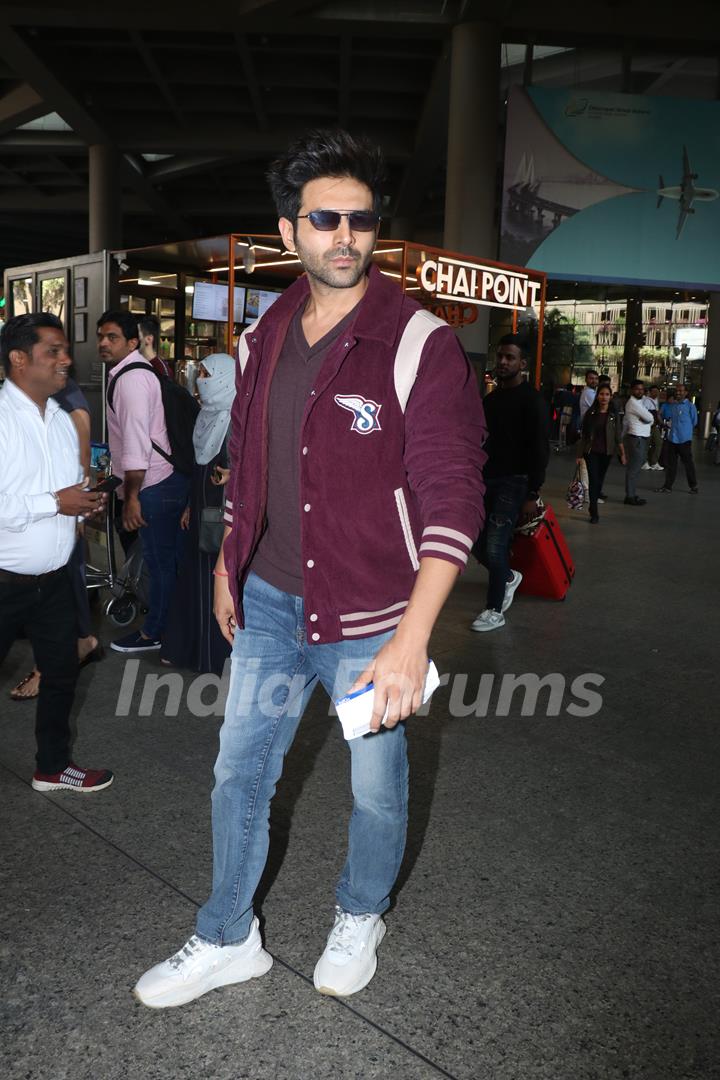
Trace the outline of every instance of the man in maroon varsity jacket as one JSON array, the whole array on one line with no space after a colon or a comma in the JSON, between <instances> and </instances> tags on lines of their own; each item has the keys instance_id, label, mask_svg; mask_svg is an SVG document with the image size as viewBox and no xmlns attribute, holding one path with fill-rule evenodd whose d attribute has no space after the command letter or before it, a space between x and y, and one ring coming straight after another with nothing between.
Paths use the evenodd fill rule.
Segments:
<instances>
[{"instance_id":1,"label":"man in maroon varsity jacket","mask_svg":"<svg viewBox=\"0 0 720 1080\"><path fill-rule=\"evenodd\" d=\"M429 634L482 525L484 420L476 380L452 330L409 298L371 263L379 222L381 162L378 150L341 132L311 132L270 168L269 177L284 245L298 256L306 272L241 338L236 397L232 413L231 474L226 505L226 540L216 568L215 614L233 650L231 679L213 793L214 876L211 896L198 913L196 932L177 954L144 974L134 992L147 1005L160 1008L187 1002L216 987L263 975L273 961L262 945L251 902L267 857L269 805L305 705L319 680L333 698L374 682L372 734L349 741L354 802L346 861L337 883L335 922L313 976L319 992L345 996L361 990L375 974L377 948L386 930L383 918L403 855L407 817L408 766L403 722L419 707L427 671Z\"/></svg>"}]
</instances>

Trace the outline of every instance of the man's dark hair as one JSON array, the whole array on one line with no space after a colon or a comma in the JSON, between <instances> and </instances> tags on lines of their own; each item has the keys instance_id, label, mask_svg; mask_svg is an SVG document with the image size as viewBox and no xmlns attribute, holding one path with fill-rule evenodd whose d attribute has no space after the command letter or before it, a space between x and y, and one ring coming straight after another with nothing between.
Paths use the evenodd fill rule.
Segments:
<instances>
[{"instance_id":1,"label":"man's dark hair","mask_svg":"<svg viewBox=\"0 0 720 1080\"><path fill-rule=\"evenodd\" d=\"M597 376L599 379L599 373L596 371L592 369L585 372L585 376L586 380L589 375Z\"/></svg>"},{"instance_id":2,"label":"man's dark hair","mask_svg":"<svg viewBox=\"0 0 720 1080\"><path fill-rule=\"evenodd\" d=\"M380 213L382 201L382 186L384 178L384 164L381 149L363 136L355 137L340 129L312 129L291 144L286 153L271 164L266 175L278 216L286 218L295 226L301 204L304 185L313 180L324 177L349 177L367 186L372 194L374 211Z\"/></svg>"},{"instance_id":3,"label":"man's dark hair","mask_svg":"<svg viewBox=\"0 0 720 1080\"><path fill-rule=\"evenodd\" d=\"M514 346L518 348L523 359L528 360L529 356L529 345L527 339L521 335L509 333L501 337L497 343L497 348L504 345Z\"/></svg>"},{"instance_id":4,"label":"man's dark hair","mask_svg":"<svg viewBox=\"0 0 720 1080\"><path fill-rule=\"evenodd\" d=\"M139 317L138 322L138 330L141 335L145 335L152 334L154 346L156 350L159 348L160 332L160 324L158 318L153 315L144 315Z\"/></svg>"},{"instance_id":5,"label":"man's dark hair","mask_svg":"<svg viewBox=\"0 0 720 1080\"><path fill-rule=\"evenodd\" d=\"M56 315L46 312L37 312L28 314L18 315L9 319L0 334L0 360L5 368L6 374L11 374L11 367L9 356L11 351L17 349L29 354L39 339L38 330L42 328L53 328L65 332L61 321Z\"/></svg>"},{"instance_id":6,"label":"man's dark hair","mask_svg":"<svg viewBox=\"0 0 720 1080\"><path fill-rule=\"evenodd\" d=\"M632 381L630 385L630 389L634 388L636 386L645 386L644 380L637 379Z\"/></svg>"},{"instance_id":7,"label":"man's dark hair","mask_svg":"<svg viewBox=\"0 0 720 1080\"><path fill-rule=\"evenodd\" d=\"M108 310L101 315L96 324L98 329L103 325L107 323L114 323L121 329L124 336L127 340L132 338L139 339L138 321L136 316L127 311L118 311Z\"/></svg>"}]
</instances>

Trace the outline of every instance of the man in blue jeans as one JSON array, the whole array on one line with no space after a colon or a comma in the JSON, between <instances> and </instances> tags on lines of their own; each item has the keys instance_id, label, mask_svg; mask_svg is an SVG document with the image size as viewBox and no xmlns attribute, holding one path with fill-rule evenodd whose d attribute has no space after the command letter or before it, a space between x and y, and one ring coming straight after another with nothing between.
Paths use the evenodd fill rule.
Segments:
<instances>
[{"instance_id":1,"label":"man in blue jeans","mask_svg":"<svg viewBox=\"0 0 720 1080\"><path fill-rule=\"evenodd\" d=\"M505 626L505 615L523 576L510 568L510 552L514 531L519 519L528 520L538 515L538 500L549 456L548 414L544 400L526 379L528 355L526 341L518 335L508 334L501 338L497 348L495 373L496 387L484 400L485 414L488 427L485 510L485 528L472 551L488 571L488 587L485 607L472 623L471 629L477 632L490 632Z\"/></svg>"},{"instance_id":2,"label":"man in blue jeans","mask_svg":"<svg viewBox=\"0 0 720 1080\"><path fill-rule=\"evenodd\" d=\"M111 643L112 650L125 653L143 653L161 649L162 634L176 577L179 545L181 541L180 520L188 498L189 478L175 470L166 455L171 453L159 381L151 366L138 351L138 321L129 311L106 311L97 322L98 356L109 367L107 423L113 473L124 480L117 493L123 499L122 522L125 532L138 530L150 581L149 610L142 630L134 631ZM129 365L138 363L143 366L126 372Z\"/></svg>"},{"instance_id":3,"label":"man in blue jeans","mask_svg":"<svg viewBox=\"0 0 720 1080\"><path fill-rule=\"evenodd\" d=\"M407 820L408 766L403 722L420 706L428 665L428 639L437 615L467 558L481 522L484 423L476 379L453 332L370 264L380 221L382 163L377 149L342 132L311 132L270 168L269 176L285 248L297 254L306 271L240 339L237 393L233 407L225 542L216 567L215 615L233 649L231 679L212 796L214 860L212 893L197 915L196 932L177 954L143 974L134 991L143 1004L157 1008L183 1004L216 987L262 975L271 967L253 912L253 897L267 857L269 805L305 705L319 681L333 698L374 682L372 733L349 742L353 799L347 855L335 890L335 922L314 972L314 985L320 993L346 996L361 990L373 978L391 892L403 857Z\"/></svg>"}]
</instances>

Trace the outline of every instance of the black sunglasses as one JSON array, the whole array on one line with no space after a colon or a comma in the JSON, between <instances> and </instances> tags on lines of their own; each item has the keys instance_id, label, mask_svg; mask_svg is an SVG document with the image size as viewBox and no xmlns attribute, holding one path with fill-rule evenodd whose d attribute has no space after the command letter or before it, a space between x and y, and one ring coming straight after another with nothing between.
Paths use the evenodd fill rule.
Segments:
<instances>
[{"instance_id":1,"label":"black sunglasses","mask_svg":"<svg viewBox=\"0 0 720 1080\"><path fill-rule=\"evenodd\" d=\"M350 229L359 232L373 231L379 225L381 218L379 214L373 211L347 211L325 210L321 209L312 211L304 215L298 215L298 218L307 218L315 229L319 231L336 231L340 225L342 218L347 217Z\"/></svg>"}]
</instances>

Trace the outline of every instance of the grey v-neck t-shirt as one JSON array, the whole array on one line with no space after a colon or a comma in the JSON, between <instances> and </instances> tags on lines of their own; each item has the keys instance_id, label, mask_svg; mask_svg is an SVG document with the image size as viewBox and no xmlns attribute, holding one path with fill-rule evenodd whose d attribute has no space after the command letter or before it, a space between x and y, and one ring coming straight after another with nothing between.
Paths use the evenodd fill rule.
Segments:
<instances>
[{"instance_id":1,"label":"grey v-neck t-shirt","mask_svg":"<svg viewBox=\"0 0 720 1080\"><path fill-rule=\"evenodd\" d=\"M303 307L299 309L289 326L272 381L268 410L269 431L268 440L268 485L266 518L267 526L250 566L259 577L280 590L298 596L303 596L300 490L300 434L302 420L308 397L316 382L329 351L337 339L354 319L357 306L312 347L308 345L302 326Z\"/></svg>"}]
</instances>

